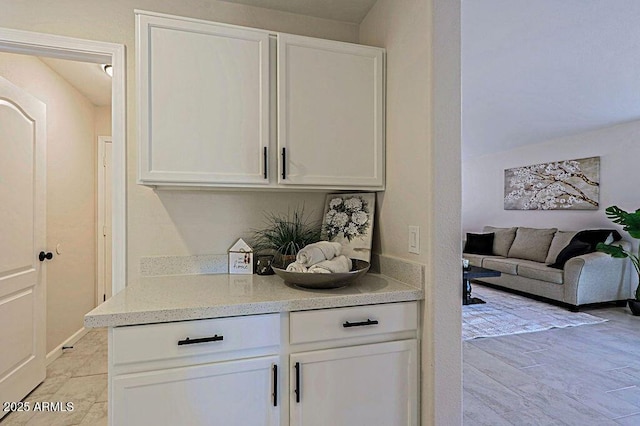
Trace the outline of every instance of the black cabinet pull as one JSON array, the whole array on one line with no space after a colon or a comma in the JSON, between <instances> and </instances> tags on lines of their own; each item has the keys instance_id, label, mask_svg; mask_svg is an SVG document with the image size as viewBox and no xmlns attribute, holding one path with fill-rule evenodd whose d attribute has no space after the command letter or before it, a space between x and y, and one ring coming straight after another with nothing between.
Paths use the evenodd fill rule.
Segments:
<instances>
[{"instance_id":1,"label":"black cabinet pull","mask_svg":"<svg viewBox=\"0 0 640 426\"><path fill-rule=\"evenodd\" d=\"M186 339L178 341L178 346L192 344L204 343L208 342L221 341L223 340L223 336L218 336L217 334L212 337L201 338L191 339L188 336Z\"/></svg>"},{"instance_id":2,"label":"black cabinet pull","mask_svg":"<svg viewBox=\"0 0 640 426\"><path fill-rule=\"evenodd\" d=\"M277 384L278 376L277 372L278 368L277 365L274 364L272 368L273 374L273 406L277 408L277 403L278 395L277 393L278 389Z\"/></svg>"},{"instance_id":3,"label":"black cabinet pull","mask_svg":"<svg viewBox=\"0 0 640 426\"><path fill-rule=\"evenodd\" d=\"M296 362L294 367L295 369L295 390L294 390L296 397L296 403L300 402L301 393L300 386L300 371L301 367L299 362Z\"/></svg>"},{"instance_id":4,"label":"black cabinet pull","mask_svg":"<svg viewBox=\"0 0 640 426\"><path fill-rule=\"evenodd\" d=\"M379 324L379 320L372 320L368 319L365 321L359 322L355 322L351 323L347 321L343 323L343 327L346 328L362 326L375 325Z\"/></svg>"},{"instance_id":5,"label":"black cabinet pull","mask_svg":"<svg viewBox=\"0 0 640 426\"><path fill-rule=\"evenodd\" d=\"M286 179L286 148L283 147L282 150L282 179Z\"/></svg>"},{"instance_id":6,"label":"black cabinet pull","mask_svg":"<svg viewBox=\"0 0 640 426\"><path fill-rule=\"evenodd\" d=\"M268 162L268 155L267 148L266 145L263 149L263 153L264 171L264 179L268 179L268 172L267 168Z\"/></svg>"},{"instance_id":7,"label":"black cabinet pull","mask_svg":"<svg viewBox=\"0 0 640 426\"><path fill-rule=\"evenodd\" d=\"M42 262L46 259L47 260L51 260L53 257L53 253L51 252L47 252L41 251L38 257L41 262Z\"/></svg>"}]
</instances>

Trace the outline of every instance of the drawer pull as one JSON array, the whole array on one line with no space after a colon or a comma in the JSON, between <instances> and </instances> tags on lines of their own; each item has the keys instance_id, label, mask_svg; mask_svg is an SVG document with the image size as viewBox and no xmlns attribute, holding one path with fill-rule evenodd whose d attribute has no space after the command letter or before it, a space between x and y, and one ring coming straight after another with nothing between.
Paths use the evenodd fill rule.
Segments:
<instances>
[{"instance_id":1,"label":"drawer pull","mask_svg":"<svg viewBox=\"0 0 640 426\"><path fill-rule=\"evenodd\" d=\"M205 343L210 342L221 341L223 340L223 336L218 336L217 334L212 337L201 338L191 339L188 336L186 339L178 341L178 346L192 344Z\"/></svg>"},{"instance_id":2,"label":"drawer pull","mask_svg":"<svg viewBox=\"0 0 640 426\"><path fill-rule=\"evenodd\" d=\"M359 322L355 322L351 323L347 321L343 324L343 327L346 328L364 326L375 325L379 324L379 320L372 320L368 319L365 321Z\"/></svg>"},{"instance_id":3,"label":"drawer pull","mask_svg":"<svg viewBox=\"0 0 640 426\"><path fill-rule=\"evenodd\" d=\"M296 396L296 403L300 402L301 395L300 384L300 371L301 367L299 362L296 362L294 367L295 369L295 388L294 392Z\"/></svg>"}]
</instances>

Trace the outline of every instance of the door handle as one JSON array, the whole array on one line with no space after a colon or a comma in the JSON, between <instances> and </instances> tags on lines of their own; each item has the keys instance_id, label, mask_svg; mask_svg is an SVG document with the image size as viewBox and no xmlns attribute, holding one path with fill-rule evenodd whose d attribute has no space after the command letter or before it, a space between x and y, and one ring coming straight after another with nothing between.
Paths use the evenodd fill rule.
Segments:
<instances>
[{"instance_id":1,"label":"door handle","mask_svg":"<svg viewBox=\"0 0 640 426\"><path fill-rule=\"evenodd\" d=\"M53 257L53 253L51 252L47 252L41 251L38 257L41 262L45 261L46 260L51 260Z\"/></svg>"},{"instance_id":2,"label":"door handle","mask_svg":"<svg viewBox=\"0 0 640 426\"><path fill-rule=\"evenodd\" d=\"M300 378L300 372L301 366L299 362L296 362L294 366L295 370L295 388L294 390L296 403L299 403L301 398L301 392L300 385L301 387Z\"/></svg>"}]
</instances>

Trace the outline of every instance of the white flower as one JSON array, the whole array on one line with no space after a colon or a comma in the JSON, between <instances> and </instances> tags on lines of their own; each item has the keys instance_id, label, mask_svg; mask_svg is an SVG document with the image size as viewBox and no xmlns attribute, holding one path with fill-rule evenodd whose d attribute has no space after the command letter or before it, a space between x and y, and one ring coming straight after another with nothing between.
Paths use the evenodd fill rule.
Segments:
<instances>
[{"instance_id":1,"label":"white flower","mask_svg":"<svg viewBox=\"0 0 640 426\"><path fill-rule=\"evenodd\" d=\"M353 211L357 211L362 209L362 201L359 199L354 197L349 199L345 200L344 204L347 209Z\"/></svg>"},{"instance_id":2,"label":"white flower","mask_svg":"<svg viewBox=\"0 0 640 426\"><path fill-rule=\"evenodd\" d=\"M329 205L331 209L334 209L342 204L343 200L340 198L335 198L331 200L330 201Z\"/></svg>"},{"instance_id":3,"label":"white flower","mask_svg":"<svg viewBox=\"0 0 640 426\"><path fill-rule=\"evenodd\" d=\"M359 211L352 214L352 218L351 218L354 224L359 225L359 226L365 224L368 220L367 214L361 211Z\"/></svg>"},{"instance_id":4,"label":"white flower","mask_svg":"<svg viewBox=\"0 0 640 426\"><path fill-rule=\"evenodd\" d=\"M342 212L340 212L335 214L332 220L331 224L334 226L341 228L345 226L349 221L349 217L346 213Z\"/></svg>"},{"instance_id":5,"label":"white flower","mask_svg":"<svg viewBox=\"0 0 640 426\"><path fill-rule=\"evenodd\" d=\"M355 224L354 223L350 223L346 228L344 232L345 234L354 235L358 234L358 230Z\"/></svg>"},{"instance_id":6,"label":"white flower","mask_svg":"<svg viewBox=\"0 0 640 426\"><path fill-rule=\"evenodd\" d=\"M332 220L336 213L336 211L334 210L329 210L326 215L326 221L327 223L331 223Z\"/></svg>"}]
</instances>

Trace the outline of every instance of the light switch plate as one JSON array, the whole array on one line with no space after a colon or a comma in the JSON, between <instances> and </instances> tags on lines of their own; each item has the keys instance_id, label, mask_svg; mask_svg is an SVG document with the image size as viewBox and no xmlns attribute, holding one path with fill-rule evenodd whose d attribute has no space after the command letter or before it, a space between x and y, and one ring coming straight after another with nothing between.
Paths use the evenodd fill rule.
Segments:
<instances>
[{"instance_id":1,"label":"light switch plate","mask_svg":"<svg viewBox=\"0 0 640 426\"><path fill-rule=\"evenodd\" d=\"M419 226L409 226L409 245L408 249L409 253L420 254L420 245Z\"/></svg>"}]
</instances>

